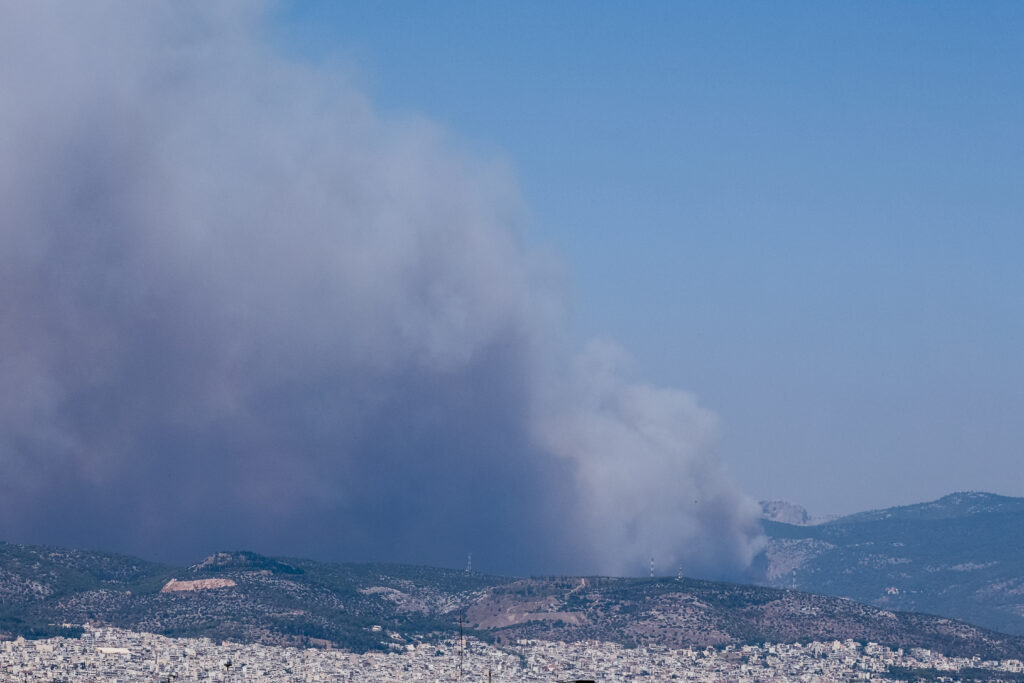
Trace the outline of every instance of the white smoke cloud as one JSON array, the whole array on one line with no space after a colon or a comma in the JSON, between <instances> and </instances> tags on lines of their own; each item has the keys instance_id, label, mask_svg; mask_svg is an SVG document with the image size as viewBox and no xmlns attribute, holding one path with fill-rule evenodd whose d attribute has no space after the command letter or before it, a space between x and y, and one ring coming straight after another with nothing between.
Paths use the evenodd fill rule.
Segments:
<instances>
[{"instance_id":1,"label":"white smoke cloud","mask_svg":"<svg viewBox=\"0 0 1024 683\"><path fill-rule=\"evenodd\" d=\"M551 571L566 565L594 571L632 571L648 553L708 570L742 567L756 546L755 511L720 472L713 456L715 418L683 393L624 381L607 349L588 350L570 373L559 372L564 333L548 262L519 238L524 213L514 180L502 163L465 156L429 121L382 117L356 88L334 72L284 60L261 40L261 14L245 3L111 3L93 4L10 3L0 8L0 356L0 532L12 539L101 545L169 557L246 544L275 552L446 563L469 547L499 570Z\"/></svg>"},{"instance_id":2,"label":"white smoke cloud","mask_svg":"<svg viewBox=\"0 0 1024 683\"><path fill-rule=\"evenodd\" d=\"M758 549L756 507L733 487L714 456L718 420L691 395L681 391L628 380L629 355L611 342L593 342L576 358L569 381L572 398L562 403L563 412L555 412L540 425L540 436L553 454L572 460L582 493L579 505L586 511L584 532L602 571L615 574L638 572L647 556L654 557L661 572L671 573L679 565L687 571L707 572L721 566L746 567Z\"/></svg>"}]
</instances>

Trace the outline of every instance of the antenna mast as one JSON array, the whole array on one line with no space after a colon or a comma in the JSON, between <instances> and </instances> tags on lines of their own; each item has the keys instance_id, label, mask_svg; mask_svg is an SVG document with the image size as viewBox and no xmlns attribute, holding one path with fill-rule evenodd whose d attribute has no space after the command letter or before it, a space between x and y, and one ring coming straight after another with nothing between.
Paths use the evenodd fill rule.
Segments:
<instances>
[{"instance_id":1,"label":"antenna mast","mask_svg":"<svg viewBox=\"0 0 1024 683\"><path fill-rule=\"evenodd\" d=\"M462 681L463 669L464 648L465 642L463 627L463 616L460 611L460 619L459 624L460 628L459 653L458 680Z\"/></svg>"}]
</instances>

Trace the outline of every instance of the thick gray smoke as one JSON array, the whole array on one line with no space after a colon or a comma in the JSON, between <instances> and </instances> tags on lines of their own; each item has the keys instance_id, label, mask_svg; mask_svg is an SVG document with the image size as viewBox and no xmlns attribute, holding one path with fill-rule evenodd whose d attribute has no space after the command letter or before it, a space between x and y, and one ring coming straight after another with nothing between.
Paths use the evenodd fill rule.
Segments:
<instances>
[{"instance_id":1,"label":"thick gray smoke","mask_svg":"<svg viewBox=\"0 0 1024 683\"><path fill-rule=\"evenodd\" d=\"M514 182L500 164L465 157L427 122L382 118L353 86L331 71L286 61L262 41L262 17L248 6L170 3L11 3L0 11L0 533L6 539L119 549L173 560L190 560L213 549L242 547L331 559L374 559L457 565L471 549L478 567L505 572L637 572L653 552L667 572L676 561L705 574L742 569L757 546L754 509L719 472L713 456L714 418L686 394L624 380L612 347L600 344L569 361L550 267L520 241L521 207Z\"/></svg>"}]
</instances>

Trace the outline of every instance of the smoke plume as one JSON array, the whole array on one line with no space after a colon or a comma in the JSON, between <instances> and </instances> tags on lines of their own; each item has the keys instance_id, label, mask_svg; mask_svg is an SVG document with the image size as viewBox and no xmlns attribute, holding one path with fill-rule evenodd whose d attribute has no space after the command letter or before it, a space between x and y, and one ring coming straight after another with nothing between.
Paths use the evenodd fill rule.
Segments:
<instances>
[{"instance_id":1,"label":"smoke plume","mask_svg":"<svg viewBox=\"0 0 1024 683\"><path fill-rule=\"evenodd\" d=\"M502 163L468 156L428 121L382 116L353 85L332 70L288 61L264 41L264 15L247 3L111 3L5 3L0 10L0 513L0 535L9 540L102 547L184 562L214 549L239 548L323 558L458 564L470 549L479 568L507 572L636 572L655 554L661 567L719 574L744 567L757 547L755 511L720 471L714 456L715 418L686 394L633 381L613 346L598 343L570 360L555 268L521 239L522 209L514 180Z\"/></svg>"}]
</instances>

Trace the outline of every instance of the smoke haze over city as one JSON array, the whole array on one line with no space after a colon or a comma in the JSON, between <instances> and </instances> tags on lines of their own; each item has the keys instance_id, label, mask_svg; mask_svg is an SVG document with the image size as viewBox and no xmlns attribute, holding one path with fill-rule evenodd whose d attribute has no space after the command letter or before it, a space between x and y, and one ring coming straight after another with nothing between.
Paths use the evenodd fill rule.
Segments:
<instances>
[{"instance_id":1,"label":"smoke haze over city","mask_svg":"<svg viewBox=\"0 0 1024 683\"><path fill-rule=\"evenodd\" d=\"M760 546L755 505L732 481L718 457L719 418L694 395L638 376L626 350L609 339L576 344L569 317L572 301L559 256L531 238L530 217L512 169L498 157L465 149L455 135L420 115L384 113L345 71L285 57L266 36L267 14L248 3L106 2L93 4L4 3L0 20L0 467L0 536L6 540L108 548L182 562L225 547L335 559L457 564L472 550L475 567L494 572L643 572L651 555L665 572L682 562L690 572L727 577L742 572Z\"/></svg>"},{"instance_id":2,"label":"smoke haze over city","mask_svg":"<svg viewBox=\"0 0 1024 683\"><path fill-rule=\"evenodd\" d=\"M337 560L424 563L490 572L646 574L653 556L656 573L749 579L764 558L757 500L812 518L928 501L965 489L1024 497L1024 307L1024 232L1024 72L1019 67L1024 5L996 0L982 5L679 3L354 3L323 2L0 2L0 540L114 550L183 564L224 548Z\"/></svg>"}]
</instances>

